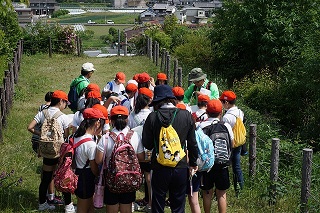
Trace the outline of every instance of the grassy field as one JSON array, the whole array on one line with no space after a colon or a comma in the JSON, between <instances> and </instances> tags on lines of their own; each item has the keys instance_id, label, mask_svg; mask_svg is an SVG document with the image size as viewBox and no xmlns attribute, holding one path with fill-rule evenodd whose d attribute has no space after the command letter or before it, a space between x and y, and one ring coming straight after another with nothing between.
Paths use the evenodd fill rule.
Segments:
<instances>
[{"instance_id":1,"label":"grassy field","mask_svg":"<svg viewBox=\"0 0 320 213\"><path fill-rule=\"evenodd\" d=\"M109 12L93 13L89 12L87 13L76 15L66 15L62 17L50 19L50 22L57 22L62 24L75 23L84 24L88 22L90 20L97 23L98 24L103 24L107 23L104 21L108 20L112 20L117 24L133 24L135 23L135 19L137 19L139 14L137 13L119 13Z\"/></svg>"},{"instance_id":2,"label":"grassy field","mask_svg":"<svg viewBox=\"0 0 320 213\"><path fill-rule=\"evenodd\" d=\"M46 92L61 89L67 92L71 81L80 74L81 65L85 62L92 62L95 66L97 70L92 76L91 81L98 84L101 88L105 86L106 82L112 80L116 72L121 71L125 72L128 80L136 73L147 72L154 76L159 70L146 57L126 57L96 58L78 57L62 55L53 55L52 59L46 55L36 55L32 56L23 56L23 61L19 75L19 81L15 88L14 105L9 115L7 128L3 132L3 143L0 150L0 212L31 212L36 211L38 204L38 187L40 179L40 173L41 159L37 158L31 147L31 135L26 128L33 118L37 111L38 106L44 102L44 96ZM245 187L239 198L235 198L233 187L228 190L228 212L249 213L279 212L283 213L299 211L300 191L299 170L301 171L298 163L294 165L296 173L292 173L291 164L280 162L281 178L284 183L279 185L279 197L275 205L269 206L268 199L268 195L269 159L263 160L262 155L268 156L270 148L270 140L263 142L260 138L257 142L259 149L257 158L259 161L257 167L257 173L255 178L250 179L248 176L248 157L242 157L242 162L245 181ZM317 212L319 204L314 201L310 204L315 206L311 212ZM258 115L251 113L249 121L257 121ZM217 212L216 200L213 200L212 212ZM301 153L299 152L294 160L301 163ZM258 123L259 134L264 128L263 123ZM319 186L319 177L315 174L313 178ZM63 206L60 206L56 212L64 212ZM319 155L314 157L314 162L319 162ZM142 198L142 192L138 190L137 197ZM186 203L186 213L190 212L189 205ZM67 108L64 113L72 113ZM4 177L3 172L11 174ZM104 208L96 212L105 212ZM170 208L165 210L170 213ZM264 134L269 133L264 130ZM285 174L291 177L287 178Z\"/></svg>"}]
</instances>

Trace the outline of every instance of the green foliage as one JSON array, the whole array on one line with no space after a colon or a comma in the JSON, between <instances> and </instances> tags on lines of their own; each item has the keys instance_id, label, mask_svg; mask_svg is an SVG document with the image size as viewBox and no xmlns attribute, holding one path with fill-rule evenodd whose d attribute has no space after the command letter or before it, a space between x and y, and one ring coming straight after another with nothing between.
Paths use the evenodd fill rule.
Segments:
<instances>
[{"instance_id":1,"label":"green foliage","mask_svg":"<svg viewBox=\"0 0 320 213\"><path fill-rule=\"evenodd\" d=\"M147 26L147 29L143 32L146 32L144 33L154 41L152 42L157 41L159 44L160 48L164 48L169 49L171 45L172 41L171 37L165 33L162 29L162 26L158 24L150 24L145 26Z\"/></svg>"},{"instance_id":2,"label":"green foliage","mask_svg":"<svg viewBox=\"0 0 320 213\"><path fill-rule=\"evenodd\" d=\"M93 38L94 36L94 31L92 30L87 30L83 31L80 31L76 32L78 36L80 36L81 39L85 40L89 40Z\"/></svg>"},{"instance_id":3,"label":"green foliage","mask_svg":"<svg viewBox=\"0 0 320 213\"><path fill-rule=\"evenodd\" d=\"M52 40L52 46L53 52L69 54L74 52L76 48L75 45L75 33L72 27L68 26L64 27L60 25L52 25L46 24L39 22L35 24L29 25L24 28L24 50L26 53L33 54L40 52L44 53L49 51L49 36Z\"/></svg>"},{"instance_id":4,"label":"green foliage","mask_svg":"<svg viewBox=\"0 0 320 213\"><path fill-rule=\"evenodd\" d=\"M168 15L166 16L165 17L165 18L163 26L163 30L166 34L171 35L173 34L176 29L179 25L178 22L178 18L174 15Z\"/></svg>"},{"instance_id":5,"label":"green foliage","mask_svg":"<svg viewBox=\"0 0 320 213\"><path fill-rule=\"evenodd\" d=\"M57 18L64 15L66 15L70 12L67 10L57 10L59 11L54 11L52 15L52 18Z\"/></svg>"}]
</instances>

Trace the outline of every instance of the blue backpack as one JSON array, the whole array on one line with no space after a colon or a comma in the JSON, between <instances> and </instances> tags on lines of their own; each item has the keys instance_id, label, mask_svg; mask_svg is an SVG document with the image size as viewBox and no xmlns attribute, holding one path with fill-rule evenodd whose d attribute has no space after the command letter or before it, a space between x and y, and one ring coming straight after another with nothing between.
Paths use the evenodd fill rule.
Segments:
<instances>
[{"instance_id":1,"label":"blue backpack","mask_svg":"<svg viewBox=\"0 0 320 213\"><path fill-rule=\"evenodd\" d=\"M195 131L195 135L198 147L198 160L197 158L198 171L205 171L209 172L213 166L215 161L214 148L213 142L209 136L205 134L200 126L201 125L198 125Z\"/></svg>"}]
</instances>

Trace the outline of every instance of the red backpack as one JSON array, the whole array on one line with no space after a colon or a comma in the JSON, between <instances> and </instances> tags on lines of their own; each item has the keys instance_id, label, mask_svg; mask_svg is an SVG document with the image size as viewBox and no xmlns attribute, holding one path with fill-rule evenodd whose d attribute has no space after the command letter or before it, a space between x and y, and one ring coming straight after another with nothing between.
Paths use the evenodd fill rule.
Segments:
<instances>
[{"instance_id":1,"label":"red backpack","mask_svg":"<svg viewBox=\"0 0 320 213\"><path fill-rule=\"evenodd\" d=\"M110 191L110 192L115 193L126 193L133 192L137 191L140 187L142 182L142 176L140 167L138 159L134 150L130 142L130 140L134 132L134 131L130 130L125 137L123 133L121 133L117 136L113 131L109 135L114 141L114 146L108 166L107 170L106 181L106 185Z\"/></svg>"},{"instance_id":2,"label":"red backpack","mask_svg":"<svg viewBox=\"0 0 320 213\"><path fill-rule=\"evenodd\" d=\"M74 146L74 138L71 136L69 136L68 141L68 143L63 143L61 146L60 151L60 155L58 167L54 175L54 184L56 189L61 192L71 193L74 194L74 193L77 188L78 180L78 176L74 173L74 169L72 168L73 160L73 159L75 155L75 149L79 146L84 143L93 140L90 138L85 138L81 140L76 144ZM85 167L88 165L87 163Z\"/></svg>"}]
</instances>

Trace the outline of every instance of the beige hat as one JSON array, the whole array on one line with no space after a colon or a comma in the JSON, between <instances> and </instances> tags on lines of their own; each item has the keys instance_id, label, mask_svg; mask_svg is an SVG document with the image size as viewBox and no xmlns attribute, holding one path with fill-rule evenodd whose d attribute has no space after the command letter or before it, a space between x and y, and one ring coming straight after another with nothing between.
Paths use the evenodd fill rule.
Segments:
<instances>
[{"instance_id":1,"label":"beige hat","mask_svg":"<svg viewBox=\"0 0 320 213\"><path fill-rule=\"evenodd\" d=\"M189 75L190 77L189 81L199 81L203 79L206 79L207 75L203 73L202 69L200 68L193 68L190 73Z\"/></svg>"},{"instance_id":2,"label":"beige hat","mask_svg":"<svg viewBox=\"0 0 320 213\"><path fill-rule=\"evenodd\" d=\"M95 69L93 64L89 62L85 63L82 65L82 70L85 71L89 72L97 70Z\"/></svg>"}]
</instances>

